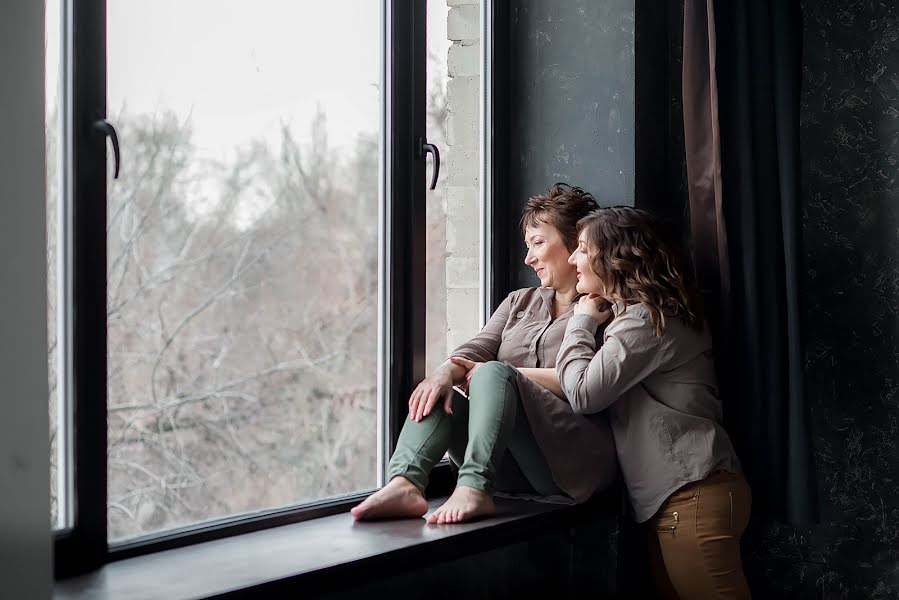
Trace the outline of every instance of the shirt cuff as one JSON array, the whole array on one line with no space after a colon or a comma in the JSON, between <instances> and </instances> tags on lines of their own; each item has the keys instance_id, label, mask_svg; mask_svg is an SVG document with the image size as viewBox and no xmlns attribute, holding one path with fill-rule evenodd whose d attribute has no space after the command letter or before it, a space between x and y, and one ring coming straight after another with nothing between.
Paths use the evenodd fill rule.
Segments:
<instances>
[{"instance_id":1,"label":"shirt cuff","mask_svg":"<svg viewBox=\"0 0 899 600\"><path fill-rule=\"evenodd\" d=\"M566 333L570 332L576 329L588 331L590 334L595 336L595 334L599 326L599 321L591 315L585 314L575 314L570 317L566 327Z\"/></svg>"}]
</instances>

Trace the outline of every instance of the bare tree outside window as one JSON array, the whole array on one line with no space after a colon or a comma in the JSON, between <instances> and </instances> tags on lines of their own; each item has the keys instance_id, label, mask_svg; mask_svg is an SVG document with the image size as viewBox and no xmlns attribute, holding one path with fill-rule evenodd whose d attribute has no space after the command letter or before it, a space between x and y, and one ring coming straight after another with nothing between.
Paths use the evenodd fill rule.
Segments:
<instances>
[{"instance_id":1,"label":"bare tree outside window","mask_svg":"<svg viewBox=\"0 0 899 600\"><path fill-rule=\"evenodd\" d=\"M376 486L377 392L379 137L377 119L348 133L340 102L325 80L294 88L319 99L304 116L261 114L262 131L226 148L211 148L209 140L225 139L215 123L229 123L229 116L208 116L221 108L217 99L187 110L162 100L174 94L169 81L158 81L160 100L149 104L127 94L115 64L110 64L110 118L119 132L123 161L120 180L109 178L107 204L108 449L108 539L121 540L214 519L364 491ZM446 174L439 187L428 196L428 357L446 358ZM429 54L428 136L445 151L446 57L443 50ZM56 270L56 98L48 99L48 285L54 289ZM55 384L57 378L55 292L48 293L51 444L56 440ZM146 4L124 1L109 5L117 29L154 26L145 14L129 18L124 12L150 10ZM267 63L252 61L267 50L249 40L247 73L265 73ZM359 19L355 2L333 3L334 18ZM55 461L51 468L52 519L60 512ZM378 27L370 27L364 40L366 54L377 54ZM217 12L236 12L223 20L237 22L238 5L215 3ZM117 32L110 55L120 57L127 33ZM130 65L143 74L135 89L146 89L152 68ZM200 97L219 80L191 81ZM298 53L295 76L299 77L303 60L318 60L314 55ZM289 2L268 10L301 10ZM370 88L378 78L377 67L367 75ZM354 102L377 102L377 92ZM248 118L244 111L234 114L236 129L240 120ZM200 60L186 54L173 60ZM153 10L167 10L165 1Z\"/></svg>"},{"instance_id":2,"label":"bare tree outside window","mask_svg":"<svg viewBox=\"0 0 899 600\"><path fill-rule=\"evenodd\" d=\"M129 175L110 186L108 228L109 432L109 526L112 539L200 520L344 494L372 487L375 483L377 279L377 145L374 134L360 135L358 153L342 159L329 147L325 114L314 116L308 145L300 145L286 125L276 153L259 141L239 150L233 164L205 163L200 177L192 153L190 124L168 113L133 118L118 116L123 144L131 147ZM195 209L183 199L204 193L200 183L219 193Z\"/></svg>"}]
</instances>

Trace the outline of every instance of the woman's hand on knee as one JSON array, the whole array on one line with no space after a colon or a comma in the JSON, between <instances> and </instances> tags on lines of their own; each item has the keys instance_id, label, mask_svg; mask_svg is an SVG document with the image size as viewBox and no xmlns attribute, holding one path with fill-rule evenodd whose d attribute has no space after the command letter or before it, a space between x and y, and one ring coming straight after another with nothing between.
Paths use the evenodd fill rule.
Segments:
<instances>
[{"instance_id":1,"label":"woman's hand on knee","mask_svg":"<svg viewBox=\"0 0 899 600\"><path fill-rule=\"evenodd\" d=\"M466 369L465 380L465 389L467 390L470 385L472 377L478 368L485 363L481 362L477 362L460 357L450 357L450 361Z\"/></svg>"},{"instance_id":2,"label":"woman's hand on knee","mask_svg":"<svg viewBox=\"0 0 899 600\"><path fill-rule=\"evenodd\" d=\"M451 406L453 391L453 378L446 373L438 371L420 382L411 395L409 401L409 417L419 422L425 417L429 415L439 400L443 399L445 412L452 414Z\"/></svg>"}]
</instances>

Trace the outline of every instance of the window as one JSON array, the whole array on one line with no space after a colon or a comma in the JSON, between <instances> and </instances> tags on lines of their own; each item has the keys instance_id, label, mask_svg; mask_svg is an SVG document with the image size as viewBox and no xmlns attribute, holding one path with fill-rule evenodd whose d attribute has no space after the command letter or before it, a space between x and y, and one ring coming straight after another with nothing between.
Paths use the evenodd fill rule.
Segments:
<instances>
[{"instance_id":1,"label":"window","mask_svg":"<svg viewBox=\"0 0 899 600\"><path fill-rule=\"evenodd\" d=\"M67 478L69 471L64 450L67 446L70 429L64 419L65 415L65 399L62 392L68 387L59 377L68 370L59 363L69 354L58 344L67 337L58 335L66 319L66 269L60 259L69 253L59 251L60 244L65 245L65 232L60 232L60 225L65 222L66 212L60 212L63 187L60 183L64 173L59 167L62 148L59 142L63 120L60 108L61 76L60 61L60 3L47 2L45 6L45 49L46 61L45 84L46 93L45 112L46 183L47 271L48 363L49 389L51 530L57 530L69 528L71 519L67 511L69 488Z\"/></svg>"},{"instance_id":2,"label":"window","mask_svg":"<svg viewBox=\"0 0 899 600\"><path fill-rule=\"evenodd\" d=\"M351 0L327 3L270 2L258 7L222 2L60 1L47 3L48 82L48 154L48 261L51 380L51 436L56 449L52 474L57 576L83 572L106 560L340 510L377 486L405 416L405 399L433 361L477 330L481 287L478 167L478 6L429 2L430 26L423 5L360 4ZM436 162L423 151L429 141L444 152L437 191L425 190ZM428 31L441 35L428 62Z\"/></svg>"},{"instance_id":3,"label":"window","mask_svg":"<svg viewBox=\"0 0 899 600\"><path fill-rule=\"evenodd\" d=\"M377 486L378 207L380 36L378 4L346 1L324 3L268 2L249 11L242 1L153 2L116 0L107 7L108 109L125 160L120 177L109 181L107 193L107 398L108 537L113 541L217 518L365 492ZM334 29L322 23L339 23L341 52L320 52L334 43Z\"/></svg>"}]
</instances>

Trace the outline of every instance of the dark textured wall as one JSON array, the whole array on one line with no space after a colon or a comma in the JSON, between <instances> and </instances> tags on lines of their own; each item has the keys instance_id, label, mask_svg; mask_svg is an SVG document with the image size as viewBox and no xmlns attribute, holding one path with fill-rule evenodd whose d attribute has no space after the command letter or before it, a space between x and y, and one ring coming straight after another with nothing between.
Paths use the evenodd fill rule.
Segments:
<instances>
[{"instance_id":1,"label":"dark textured wall","mask_svg":"<svg viewBox=\"0 0 899 600\"><path fill-rule=\"evenodd\" d=\"M813 439L822 506L822 524L809 528L797 528L755 517L744 543L744 563L756 598L899 598L899 334L899 104L899 31L896 2L829 0L803 3L804 27L801 145L804 249L807 269L804 280L806 391L812 414ZM633 186L626 188L607 170L613 157L600 155L598 136L612 133L601 126L586 154L580 144L594 134L593 123L588 127L580 120L592 87L579 87L580 95L557 95L536 88L549 82L559 87L572 55L550 47L561 39L570 45L586 28L614 36L623 49L628 42L624 36L615 37L633 15L628 7L574 25L575 34L559 37L579 9L594 11L591 18L611 9L608 2L588 9L584 2L562 3L514 1L511 35L512 97L510 121L510 189L513 220L528 195L563 177L594 190L605 204L622 202L622 189L627 189L625 203L634 203ZM671 219L683 214L682 228L688 230L680 91L681 0L666 2L669 52L666 75L668 112L665 200L636 198L636 204L659 210ZM586 169L563 160L558 147L578 139L579 156L593 155L603 167ZM521 253L512 255L518 286L538 284L519 264ZM541 34L544 25L553 27L547 39ZM562 134L564 127L578 127L578 132Z\"/></svg>"},{"instance_id":2,"label":"dark textured wall","mask_svg":"<svg viewBox=\"0 0 899 600\"><path fill-rule=\"evenodd\" d=\"M634 113L635 23L634 0L577 0L562 2L547 0L515 0L510 2L509 59L509 220L514 224L527 197L545 190L554 182L562 181L581 186L595 194L603 205L633 204L635 180L634 163ZM523 265L524 248L516 229L511 262L518 277L513 286L540 285L531 270Z\"/></svg>"},{"instance_id":3,"label":"dark textured wall","mask_svg":"<svg viewBox=\"0 0 899 600\"><path fill-rule=\"evenodd\" d=\"M803 3L804 29L801 137L804 248L807 263L803 299L806 309L805 345L807 397L812 411L815 454L823 510L822 524L807 530L757 522L752 539L747 540L747 564L757 597L899 598L899 362L899 165L899 27L896 2L830 0Z\"/></svg>"}]
</instances>

